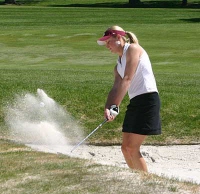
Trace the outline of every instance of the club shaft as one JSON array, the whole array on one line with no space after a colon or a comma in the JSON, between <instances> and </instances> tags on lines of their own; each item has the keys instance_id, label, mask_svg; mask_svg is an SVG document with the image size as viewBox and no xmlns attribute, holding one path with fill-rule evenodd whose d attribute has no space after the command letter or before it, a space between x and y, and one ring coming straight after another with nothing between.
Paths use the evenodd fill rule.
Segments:
<instances>
[{"instance_id":1,"label":"club shaft","mask_svg":"<svg viewBox=\"0 0 200 194\"><path fill-rule=\"evenodd\" d=\"M106 119L98 126L86 137L80 142L76 145L75 145L71 151L71 152L77 148L79 146L87 139L96 131L101 127L103 127L101 126L107 122L107 119Z\"/></svg>"}]
</instances>

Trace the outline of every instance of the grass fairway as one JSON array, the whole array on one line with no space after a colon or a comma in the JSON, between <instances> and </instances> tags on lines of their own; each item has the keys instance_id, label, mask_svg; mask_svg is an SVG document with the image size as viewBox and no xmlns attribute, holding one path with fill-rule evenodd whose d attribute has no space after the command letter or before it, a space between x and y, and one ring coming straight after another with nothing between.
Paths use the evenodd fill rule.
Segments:
<instances>
[{"instance_id":1,"label":"grass fairway","mask_svg":"<svg viewBox=\"0 0 200 194\"><path fill-rule=\"evenodd\" d=\"M0 193L9 194L35 193L42 194L50 193L57 194L68 193L72 194L85 193L108 193L112 194L131 193L155 194L166 193L199 193L199 185L170 180L155 176L138 173L131 173L126 169L122 169L94 164L86 160L81 160L60 155L40 153L32 150L23 145L19 145L8 140L8 130L4 122L4 107L11 103L15 95L28 92L36 93L37 88L41 88L67 110L84 126L85 135L92 131L103 119L103 110L108 91L112 85L113 77L112 72L117 57L110 53L105 48L97 46L96 41L108 26L117 24L128 30L135 32L139 39L141 44L149 54L157 81L162 103L162 118L163 134L160 136L147 138L146 144L199 143L200 109L199 105L200 83L199 48L198 34L200 30L199 9L175 9L147 8L143 9L113 8L111 1L103 1L81 0L71 1L57 0L55 1L29 1L29 6L25 4L18 6L0 5L0 116ZM126 96L120 108L121 112L114 122L107 124L88 139L89 143L121 144L121 125L128 100ZM104 2L110 3L110 8L105 7L88 7L95 3ZM82 3L82 7L71 7L72 4ZM119 5L128 1L120 1L112 0ZM4 1L0 0L0 4Z\"/></svg>"},{"instance_id":2,"label":"grass fairway","mask_svg":"<svg viewBox=\"0 0 200 194\"><path fill-rule=\"evenodd\" d=\"M135 32L139 39L141 45L149 52L162 102L162 110L161 110L163 134L160 136L147 138L146 144L193 143L199 142L200 111L199 100L200 87L199 46L198 36L200 25L195 19L199 17L199 9L160 9L100 8L93 8L85 7L81 8L65 7L13 6L0 6L0 79L1 83L0 92L1 103L0 108L2 134L6 134L7 129L4 125L3 107L12 100L16 93L29 92L35 93L37 88L41 88L72 114L85 128L85 133L89 133L93 129L102 121L104 103L113 80L112 72L117 56L110 53L103 47L99 47L96 42L106 28L114 24L118 24L127 30ZM127 96L120 107L121 113L114 122L106 125L89 139L90 143L99 142L112 143L121 143L121 125L128 100Z\"/></svg>"}]
</instances>

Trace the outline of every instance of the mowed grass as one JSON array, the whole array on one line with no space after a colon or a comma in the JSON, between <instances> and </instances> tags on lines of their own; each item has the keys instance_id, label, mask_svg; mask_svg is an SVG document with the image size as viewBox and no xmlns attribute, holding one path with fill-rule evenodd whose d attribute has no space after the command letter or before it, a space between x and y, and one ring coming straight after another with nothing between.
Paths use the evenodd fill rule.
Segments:
<instances>
[{"instance_id":1,"label":"mowed grass","mask_svg":"<svg viewBox=\"0 0 200 194\"><path fill-rule=\"evenodd\" d=\"M154 194L167 193L199 193L199 186L191 183L185 183L172 179L166 179L156 176L143 174L119 168L94 164L90 161L71 158L61 155L48 154L36 152L26 147L4 139L8 139L8 130L4 122L4 107L11 103L15 95L28 92L36 93L37 88L41 88L74 116L84 127L84 131L86 135L94 129L103 119L103 110L108 91L112 87L113 77L112 73L117 57L104 48L97 45L96 41L103 33L106 28L114 24L120 25L125 29L135 32L139 39L141 44L148 52L152 62L162 103L161 115L162 117L163 135L155 137L149 137L145 144L199 143L199 77L199 48L198 35L200 28L198 21L200 11L196 9L150 9L88 8L70 7L50 5L53 7L23 6L0 6L0 113L1 117L0 130L0 166L0 193L53 193L57 194L66 193L135 193ZM116 144L121 144L121 127L128 100L127 95L120 108L120 114L114 122L105 125L88 139L87 143ZM66 5L66 1L56 1L58 5ZM47 1L35 1L48 5ZM79 1L79 3L91 3L88 1ZM51 4L56 3L51 0ZM72 4L72 0L67 2Z\"/></svg>"},{"instance_id":2,"label":"mowed grass","mask_svg":"<svg viewBox=\"0 0 200 194\"><path fill-rule=\"evenodd\" d=\"M1 6L0 9L0 69L1 93L0 91L1 104L0 108L2 129L4 124L3 107L6 103L10 103L16 93L29 92L36 93L37 88L41 88L51 97L70 112L85 128L85 135L93 129L103 120L103 114L104 104L109 90L112 86L113 80L113 68L116 62L117 57L104 48L97 45L96 41L102 34L107 27L117 24L127 30L135 32L139 39L141 44L148 52L152 63L162 103L161 113L163 134L161 136L149 137L145 143L150 144L191 143L199 142L199 128L200 124L199 101L200 86L199 47L198 35L200 28L199 22L194 22L194 18L198 18L199 11L195 9L132 9L126 8L122 9L118 8L60 8L12 6ZM112 144L121 142L121 127L128 100L127 95L120 107L121 112L114 122L107 124L87 141L91 142Z\"/></svg>"}]
</instances>

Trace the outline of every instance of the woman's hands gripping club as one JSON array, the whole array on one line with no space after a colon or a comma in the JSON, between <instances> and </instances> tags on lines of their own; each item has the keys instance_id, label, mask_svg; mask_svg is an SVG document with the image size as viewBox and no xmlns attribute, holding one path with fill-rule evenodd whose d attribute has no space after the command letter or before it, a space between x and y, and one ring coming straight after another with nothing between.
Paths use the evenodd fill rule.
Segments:
<instances>
[{"instance_id":1,"label":"woman's hands gripping club","mask_svg":"<svg viewBox=\"0 0 200 194\"><path fill-rule=\"evenodd\" d=\"M119 113L119 107L115 105L111 105L110 109L105 109L104 115L108 122L111 121L113 121L115 118Z\"/></svg>"}]
</instances>

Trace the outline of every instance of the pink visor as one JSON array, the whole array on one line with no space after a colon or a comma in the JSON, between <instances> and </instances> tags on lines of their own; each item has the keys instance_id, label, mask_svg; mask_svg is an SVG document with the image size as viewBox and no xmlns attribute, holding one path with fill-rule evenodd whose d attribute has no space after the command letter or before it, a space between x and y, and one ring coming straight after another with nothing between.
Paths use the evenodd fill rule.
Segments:
<instances>
[{"instance_id":1,"label":"pink visor","mask_svg":"<svg viewBox=\"0 0 200 194\"><path fill-rule=\"evenodd\" d=\"M104 32L104 36L98 39L97 42L99 45L104 45L107 43L104 41L108 40L111 36L118 34L124 36L127 34L123 31L113 30L106 30L108 31Z\"/></svg>"}]
</instances>

